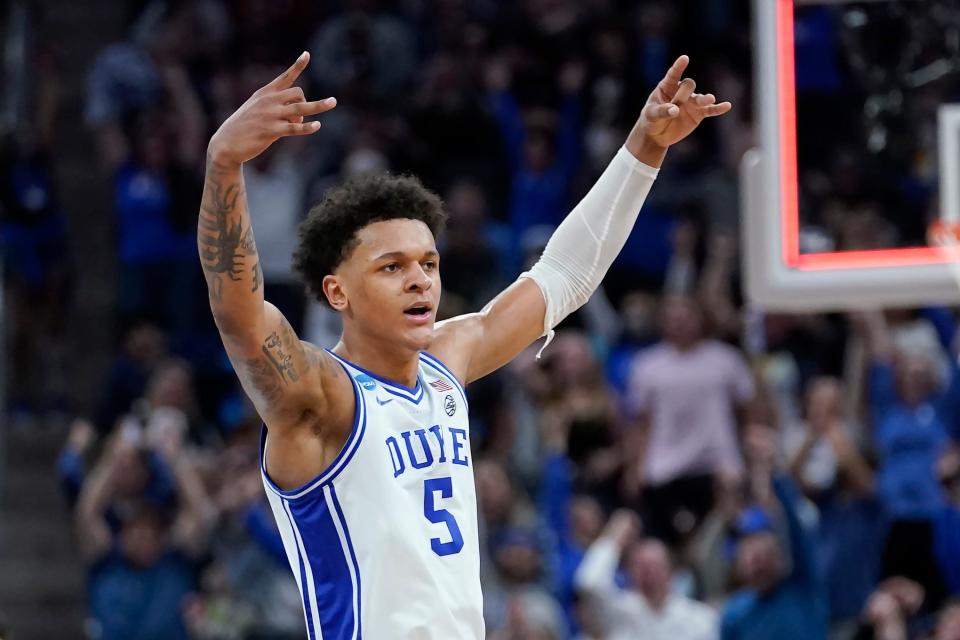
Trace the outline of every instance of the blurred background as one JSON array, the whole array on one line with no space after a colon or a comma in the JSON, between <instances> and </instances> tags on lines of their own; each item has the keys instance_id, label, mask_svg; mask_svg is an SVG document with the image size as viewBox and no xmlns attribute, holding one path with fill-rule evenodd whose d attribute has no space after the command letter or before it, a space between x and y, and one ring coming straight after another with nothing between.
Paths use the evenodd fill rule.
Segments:
<instances>
[{"instance_id":1,"label":"blurred background","mask_svg":"<svg viewBox=\"0 0 960 640\"><path fill-rule=\"evenodd\" d=\"M340 104L313 137L284 140L244 168L268 299L280 307L302 338L326 347L337 341L337 317L307 299L290 271L297 224L328 187L360 171L412 172L444 197L451 219L442 243L443 317L478 309L538 256L552 230L592 184L624 139L651 89L679 53L691 55L690 76L736 108L672 149L633 234L600 291L568 321L539 362L531 351L469 389L474 460L480 514L484 612L491 640L960 639L960 385L956 355L957 309L936 307L819 315L769 314L745 304L740 290L738 161L754 143L750 12L747 0L196 0L8 0L0 5L3 63L0 102L0 240L3 252L3 398L0 431L0 639L289 639L305 637L301 602L261 487L257 459L259 419L240 391L210 316L194 241L206 143L214 129L250 94L308 49L313 57L301 84L312 99L335 94ZM936 107L960 98L960 1L803 2L796 15L800 187L806 251L919 244L936 206Z\"/></svg>"}]
</instances>

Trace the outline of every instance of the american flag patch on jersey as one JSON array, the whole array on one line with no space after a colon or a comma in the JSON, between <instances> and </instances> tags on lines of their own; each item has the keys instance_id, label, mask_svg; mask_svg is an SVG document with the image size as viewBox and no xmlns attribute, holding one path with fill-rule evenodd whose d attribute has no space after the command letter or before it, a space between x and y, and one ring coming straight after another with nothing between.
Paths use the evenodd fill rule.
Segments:
<instances>
[{"instance_id":1,"label":"american flag patch on jersey","mask_svg":"<svg viewBox=\"0 0 960 640\"><path fill-rule=\"evenodd\" d=\"M447 382L441 379L438 379L429 383L431 387L432 387L438 391L443 392L450 391L454 387Z\"/></svg>"}]
</instances>

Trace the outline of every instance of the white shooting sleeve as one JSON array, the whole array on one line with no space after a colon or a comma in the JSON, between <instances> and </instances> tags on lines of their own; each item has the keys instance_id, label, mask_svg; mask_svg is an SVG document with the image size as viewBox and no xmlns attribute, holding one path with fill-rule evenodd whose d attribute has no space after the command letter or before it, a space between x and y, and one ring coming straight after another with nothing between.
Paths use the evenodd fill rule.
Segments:
<instances>
[{"instance_id":1,"label":"white shooting sleeve","mask_svg":"<svg viewBox=\"0 0 960 640\"><path fill-rule=\"evenodd\" d=\"M535 280L547 302L543 330L548 339L540 351L544 349L553 337L553 329L568 315L587 302L600 283L625 243L659 171L637 160L625 147L621 147L609 165L588 193L563 221L551 237L538 262L520 277Z\"/></svg>"}]
</instances>

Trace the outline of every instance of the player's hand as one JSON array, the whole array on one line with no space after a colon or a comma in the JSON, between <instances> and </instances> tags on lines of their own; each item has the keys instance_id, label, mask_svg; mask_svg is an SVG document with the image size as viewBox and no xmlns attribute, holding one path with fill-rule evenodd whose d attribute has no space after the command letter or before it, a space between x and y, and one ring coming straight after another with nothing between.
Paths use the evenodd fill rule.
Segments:
<instances>
[{"instance_id":1,"label":"player's hand","mask_svg":"<svg viewBox=\"0 0 960 640\"><path fill-rule=\"evenodd\" d=\"M728 112L732 107L730 102L717 103L715 95L695 93L696 83L692 78L683 79L683 74L689 63L689 58L685 54L677 59L651 94L628 140L628 150L634 151L631 146L638 147L646 145L665 149L688 136L705 118L718 116Z\"/></svg>"},{"instance_id":2,"label":"player's hand","mask_svg":"<svg viewBox=\"0 0 960 640\"><path fill-rule=\"evenodd\" d=\"M210 141L210 154L220 162L240 164L257 156L280 137L307 135L314 133L321 127L318 121L304 122L304 117L316 115L333 109L337 104L335 98L312 101L306 101L303 89L293 86L309 62L309 54L305 51L292 66L268 84L257 91L221 125Z\"/></svg>"}]
</instances>

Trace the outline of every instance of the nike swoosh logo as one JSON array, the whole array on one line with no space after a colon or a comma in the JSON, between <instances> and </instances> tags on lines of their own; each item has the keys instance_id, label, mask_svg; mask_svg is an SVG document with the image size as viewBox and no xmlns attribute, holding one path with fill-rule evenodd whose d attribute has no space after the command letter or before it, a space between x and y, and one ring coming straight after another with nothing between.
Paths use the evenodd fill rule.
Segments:
<instances>
[{"instance_id":1,"label":"nike swoosh logo","mask_svg":"<svg viewBox=\"0 0 960 640\"><path fill-rule=\"evenodd\" d=\"M382 400L378 397L376 397L376 402L377 400L378 404L382 406L387 404L393 401L393 399Z\"/></svg>"}]
</instances>

